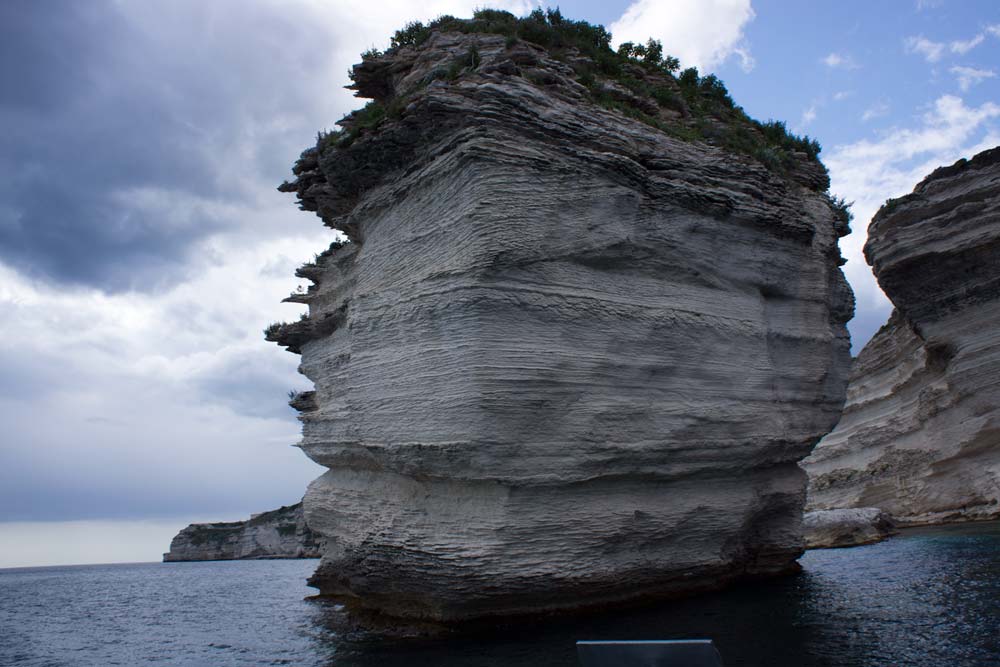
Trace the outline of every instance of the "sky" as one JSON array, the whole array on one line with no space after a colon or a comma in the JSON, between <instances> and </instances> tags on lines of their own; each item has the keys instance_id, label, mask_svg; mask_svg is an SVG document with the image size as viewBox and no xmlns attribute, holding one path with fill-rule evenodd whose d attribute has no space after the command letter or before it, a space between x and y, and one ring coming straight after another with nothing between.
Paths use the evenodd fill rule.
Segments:
<instances>
[{"instance_id":1,"label":"sky","mask_svg":"<svg viewBox=\"0 0 1000 667\"><path fill-rule=\"evenodd\" d=\"M157 560L175 532L192 520L232 520L299 500L308 482L324 471L294 447L300 430L286 393L309 387L296 370L299 358L262 339L268 322L296 319L303 306L279 302L302 283L293 270L326 247L335 235L276 189L303 148L361 102L344 89L349 68L369 46L385 47L392 32L410 19L429 20L443 13L467 17L483 0L372 1L246 1L6 0L0 4L0 505L0 566ZM608 25L617 43L656 37L682 64L721 76L737 103L756 119L784 119L793 131L819 139L834 193L854 202L854 234L842 240L846 273L857 294L858 314L850 326L856 354L892 309L861 256L868 220L885 199L905 194L932 169L1000 143L1000 5L992 1L923 0L805 3L787 0L609 0L559 3L564 16ZM527 0L499 0L488 5L525 14L535 5Z\"/></svg>"}]
</instances>

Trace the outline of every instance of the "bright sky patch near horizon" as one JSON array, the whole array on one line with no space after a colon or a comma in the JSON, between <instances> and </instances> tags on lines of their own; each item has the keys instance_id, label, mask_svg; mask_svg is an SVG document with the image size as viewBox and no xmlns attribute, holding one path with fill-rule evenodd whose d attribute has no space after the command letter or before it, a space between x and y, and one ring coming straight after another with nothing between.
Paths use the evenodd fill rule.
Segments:
<instances>
[{"instance_id":1,"label":"bright sky patch near horizon","mask_svg":"<svg viewBox=\"0 0 1000 667\"><path fill-rule=\"evenodd\" d=\"M347 69L370 46L386 47L390 34L408 20L470 14L481 0L364 3L343 1L134 3L8 0L0 6L0 404L0 566L158 559L171 534L193 519L233 520L299 500L308 482L323 471L293 447L300 430L285 395L308 384L296 371L297 357L263 341L261 331L270 321L295 319L302 307L278 302L299 284L293 271L333 240L314 215L298 211L291 197L275 191L299 153L359 102L344 90ZM856 353L891 310L861 256L868 220L884 199L904 194L933 169L1000 143L1000 5L986 1L931 0L819 3L770 0L594 0L558 3L565 16L608 25L617 42L655 37L685 65L718 74L751 117L784 120L793 131L819 139L832 179L832 192L854 202L854 233L841 242L859 307L851 327ZM524 0L485 3L523 15L535 5Z\"/></svg>"}]
</instances>

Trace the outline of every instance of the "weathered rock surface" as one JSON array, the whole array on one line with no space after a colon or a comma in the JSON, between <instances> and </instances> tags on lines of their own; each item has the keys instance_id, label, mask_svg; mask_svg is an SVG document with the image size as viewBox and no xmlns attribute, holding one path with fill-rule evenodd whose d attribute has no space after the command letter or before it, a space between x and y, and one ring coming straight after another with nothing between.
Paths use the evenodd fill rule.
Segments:
<instances>
[{"instance_id":1,"label":"weathered rock surface","mask_svg":"<svg viewBox=\"0 0 1000 667\"><path fill-rule=\"evenodd\" d=\"M164 562L250 559L291 558L317 558L321 556L319 541L306 524L301 503L252 516L248 521L192 524L183 529L172 540L169 551L163 555Z\"/></svg>"},{"instance_id":2,"label":"weathered rock surface","mask_svg":"<svg viewBox=\"0 0 1000 667\"><path fill-rule=\"evenodd\" d=\"M358 91L401 110L369 131L348 120L349 136L305 151L286 190L350 238L298 271L316 284L293 300L309 304L309 318L269 330L269 337L302 354L301 370L316 386L294 400L303 423L302 450L330 471L312 483L304 500L308 525L327 540L321 564L310 582L322 592L393 616L444 621L581 608L714 587L741 577L790 572L801 552L805 477L797 463L838 420L847 381L852 294L839 268L838 237L848 230L816 183L826 175L815 161L789 176L705 143L684 141L592 102L571 67L523 41L510 47L500 35L437 33L420 48L404 48L354 68ZM431 76L475 47L474 65L452 82Z\"/></svg>"},{"instance_id":3,"label":"weathered rock surface","mask_svg":"<svg viewBox=\"0 0 1000 667\"><path fill-rule=\"evenodd\" d=\"M804 539L806 548L829 548L857 546L881 541L895 533L896 524L890 516L878 508L852 508L845 509L821 510L806 512L803 518Z\"/></svg>"},{"instance_id":4,"label":"weathered rock surface","mask_svg":"<svg viewBox=\"0 0 1000 667\"><path fill-rule=\"evenodd\" d=\"M1000 517L1000 151L999 147L933 172L906 197L888 202L872 220L865 253L883 289L897 307L891 318L855 359L845 412L837 428L825 438L803 464L810 477L810 507L816 509L877 506L905 525Z\"/></svg>"}]
</instances>

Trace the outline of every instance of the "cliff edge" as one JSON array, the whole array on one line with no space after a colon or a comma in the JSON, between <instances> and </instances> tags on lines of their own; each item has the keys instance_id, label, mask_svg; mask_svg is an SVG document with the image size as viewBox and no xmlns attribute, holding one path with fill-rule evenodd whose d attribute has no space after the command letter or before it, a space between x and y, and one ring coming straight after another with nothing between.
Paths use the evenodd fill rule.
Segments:
<instances>
[{"instance_id":1,"label":"cliff edge","mask_svg":"<svg viewBox=\"0 0 1000 667\"><path fill-rule=\"evenodd\" d=\"M315 284L289 299L307 304L310 312L300 322L272 325L266 335L302 356L300 369L316 386L291 401L301 411L303 452L330 470L311 484L303 502L309 526L327 541L311 585L354 606L398 617L443 621L579 609L718 587L739 578L792 571L801 552L805 476L796 464L836 422L842 409L850 359L846 322L853 314L853 296L840 270L838 238L848 232L845 207L825 193L828 181L814 142L789 136L781 124L752 122L732 101L718 79L676 69L651 43L643 51L613 53L605 29L538 12L520 20L503 12L480 11L473 20L444 19L398 32L388 53L369 53L353 71L354 88L371 102L303 153L284 189L346 237L297 272Z\"/></svg>"},{"instance_id":2,"label":"cliff edge","mask_svg":"<svg viewBox=\"0 0 1000 667\"><path fill-rule=\"evenodd\" d=\"M192 524L183 529L172 540L169 551L163 555L163 562L287 558L318 558L321 554L318 540L305 524L301 502L291 506L284 506L276 510L256 514L246 521Z\"/></svg>"},{"instance_id":3,"label":"cliff edge","mask_svg":"<svg viewBox=\"0 0 1000 667\"><path fill-rule=\"evenodd\" d=\"M907 196L887 202L871 221L865 253L883 290L896 306L892 316L855 359L845 412L838 426L803 464L810 477L809 504L812 509L879 507L904 525L995 518L1000 517L1000 147L934 171Z\"/></svg>"}]
</instances>

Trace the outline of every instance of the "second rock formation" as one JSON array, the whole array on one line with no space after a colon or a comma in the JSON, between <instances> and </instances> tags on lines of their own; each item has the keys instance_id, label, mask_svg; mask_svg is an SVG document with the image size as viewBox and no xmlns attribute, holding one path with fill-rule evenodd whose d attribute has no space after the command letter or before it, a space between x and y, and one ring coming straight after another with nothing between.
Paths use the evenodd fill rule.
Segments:
<instances>
[{"instance_id":1,"label":"second rock formation","mask_svg":"<svg viewBox=\"0 0 1000 667\"><path fill-rule=\"evenodd\" d=\"M877 507L891 514L900 524L920 524L1000 517L1000 147L934 171L907 196L887 202L872 220L865 252L883 289L897 309L856 359L843 418L803 464L810 476L810 509Z\"/></svg>"},{"instance_id":2,"label":"second rock formation","mask_svg":"<svg viewBox=\"0 0 1000 667\"><path fill-rule=\"evenodd\" d=\"M172 540L169 551L163 555L164 562L257 559L317 558L321 555L319 541L305 523L301 502L293 505L254 515L246 521L191 524L179 532Z\"/></svg>"}]
</instances>

